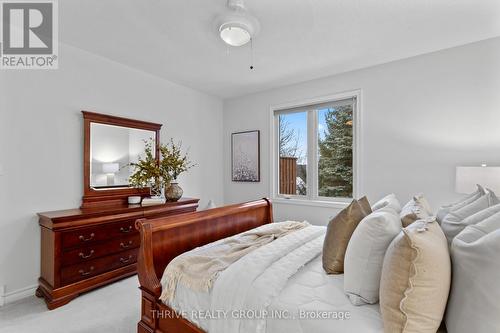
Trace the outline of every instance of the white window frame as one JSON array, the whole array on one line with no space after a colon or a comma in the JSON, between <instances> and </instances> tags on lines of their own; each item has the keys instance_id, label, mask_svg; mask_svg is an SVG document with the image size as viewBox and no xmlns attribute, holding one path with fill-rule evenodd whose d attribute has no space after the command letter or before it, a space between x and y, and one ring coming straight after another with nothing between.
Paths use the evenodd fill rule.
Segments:
<instances>
[{"instance_id":1,"label":"white window frame","mask_svg":"<svg viewBox=\"0 0 500 333\"><path fill-rule=\"evenodd\" d=\"M318 139L317 112L308 112L307 115L307 153L308 157L307 174L307 193L305 196L299 195L284 195L279 193L279 119L277 112L289 109L313 106L319 104L338 101L343 99L356 98L355 107L353 110L353 197L357 198L359 193L361 193L361 176L360 167L362 124L362 91L360 89L340 93L276 105L270 106L270 138L271 142L270 153L271 168L270 172L271 178L271 187L270 191L273 202L289 204L297 204L313 206L336 207L346 207L352 200L352 198L326 197L322 197L318 196L318 163L316 151L318 143Z\"/></svg>"}]
</instances>

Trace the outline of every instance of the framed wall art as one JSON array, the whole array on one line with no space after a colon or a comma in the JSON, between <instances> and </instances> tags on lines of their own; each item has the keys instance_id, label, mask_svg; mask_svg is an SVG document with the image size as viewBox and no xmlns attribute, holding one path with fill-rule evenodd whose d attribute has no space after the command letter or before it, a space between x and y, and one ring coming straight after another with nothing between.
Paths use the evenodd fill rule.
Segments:
<instances>
[{"instance_id":1,"label":"framed wall art","mask_svg":"<svg viewBox=\"0 0 500 333\"><path fill-rule=\"evenodd\" d=\"M232 133L231 138L232 177L232 181L239 182L260 182L260 130L255 130L253 131L249 131Z\"/></svg>"}]
</instances>

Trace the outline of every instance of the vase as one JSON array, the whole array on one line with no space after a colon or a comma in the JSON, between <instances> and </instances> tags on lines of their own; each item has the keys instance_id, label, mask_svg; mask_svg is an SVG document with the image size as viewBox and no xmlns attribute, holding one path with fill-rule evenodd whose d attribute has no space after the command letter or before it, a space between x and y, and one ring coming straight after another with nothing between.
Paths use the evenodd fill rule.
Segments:
<instances>
[{"instance_id":1,"label":"vase","mask_svg":"<svg viewBox=\"0 0 500 333\"><path fill-rule=\"evenodd\" d=\"M183 193L183 189L179 186L177 182L173 181L175 182L171 182L169 186L165 188L165 196L167 200L173 202L177 201L182 197Z\"/></svg>"}]
</instances>

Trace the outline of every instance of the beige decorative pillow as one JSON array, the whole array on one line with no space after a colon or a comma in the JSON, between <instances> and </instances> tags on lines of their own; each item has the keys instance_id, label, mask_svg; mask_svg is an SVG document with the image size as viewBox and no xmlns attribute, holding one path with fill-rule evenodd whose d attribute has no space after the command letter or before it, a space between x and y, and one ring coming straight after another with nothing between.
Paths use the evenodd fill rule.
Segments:
<instances>
[{"instance_id":1,"label":"beige decorative pillow","mask_svg":"<svg viewBox=\"0 0 500 333\"><path fill-rule=\"evenodd\" d=\"M401 220L404 228L417 220L424 219L428 218L432 216L432 211L430 205L426 199L423 194L416 194L402 209L400 215Z\"/></svg>"},{"instance_id":2,"label":"beige decorative pillow","mask_svg":"<svg viewBox=\"0 0 500 333\"><path fill-rule=\"evenodd\" d=\"M384 333L435 333L438 329L443 318L450 287L451 273L451 264L446 237L437 222L431 219L416 221L402 231L391 243L385 255L382 271L380 291L380 307L384 325Z\"/></svg>"},{"instance_id":3,"label":"beige decorative pillow","mask_svg":"<svg viewBox=\"0 0 500 333\"><path fill-rule=\"evenodd\" d=\"M371 209L366 198L362 198L359 202L357 200L353 200L351 204L338 213L335 217L331 219L328 225L323 247L323 253L322 258L324 270L329 274L339 274L343 273L345 252L349 241L355 229L361 220L371 212Z\"/></svg>"}]
</instances>

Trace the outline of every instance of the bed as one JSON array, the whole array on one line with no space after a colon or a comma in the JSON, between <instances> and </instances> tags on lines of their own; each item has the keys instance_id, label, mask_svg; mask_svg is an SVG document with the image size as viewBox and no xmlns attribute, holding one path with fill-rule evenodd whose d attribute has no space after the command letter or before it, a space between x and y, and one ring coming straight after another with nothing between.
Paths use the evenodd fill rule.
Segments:
<instances>
[{"instance_id":1,"label":"bed","mask_svg":"<svg viewBox=\"0 0 500 333\"><path fill-rule=\"evenodd\" d=\"M161 279L167 264L178 255L204 245L272 222L272 204L266 199L228 206L205 211L158 219L137 221L137 227L141 234L141 245L138 260L138 273L142 295L141 306L141 319L138 325L138 332L198 332L285 332L289 333L324 332L343 332L350 331L376 333L384 331L378 305L353 306L343 292L343 275L328 275L322 270L320 250L325 231L324 227L311 226L301 233L296 232L293 237L284 237L254 251L233 264L220 274L210 292L193 291L179 283L173 301L166 304L160 300L162 289ZM258 264L274 256L275 263L264 271L257 271ZM296 250L288 251L289 243L298 242L301 237L308 240ZM227 310L224 314L209 312L215 303L217 309ZM252 312L240 312L251 308ZM265 303L265 307L255 305Z\"/></svg>"}]
</instances>

